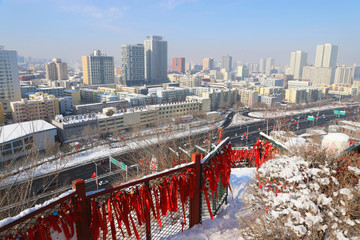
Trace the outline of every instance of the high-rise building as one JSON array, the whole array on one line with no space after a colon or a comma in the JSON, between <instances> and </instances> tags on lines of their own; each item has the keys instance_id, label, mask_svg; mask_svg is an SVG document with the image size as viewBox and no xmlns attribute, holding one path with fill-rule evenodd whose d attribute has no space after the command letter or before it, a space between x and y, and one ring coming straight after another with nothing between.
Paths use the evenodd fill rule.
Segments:
<instances>
[{"instance_id":1,"label":"high-rise building","mask_svg":"<svg viewBox=\"0 0 360 240\"><path fill-rule=\"evenodd\" d=\"M222 59L222 63L221 67L227 71L230 72L232 71L232 56L226 55L228 56L223 56Z\"/></svg>"},{"instance_id":2,"label":"high-rise building","mask_svg":"<svg viewBox=\"0 0 360 240\"><path fill-rule=\"evenodd\" d=\"M265 59L261 58L259 64L259 72L261 73L265 73L265 68L266 64L265 63Z\"/></svg>"},{"instance_id":3,"label":"high-rise building","mask_svg":"<svg viewBox=\"0 0 360 240\"><path fill-rule=\"evenodd\" d=\"M325 44L323 45L317 45L316 57L315 62L315 67L329 67L333 68L336 67L337 56L338 50L338 46L336 45L329 44Z\"/></svg>"},{"instance_id":4,"label":"high-rise building","mask_svg":"<svg viewBox=\"0 0 360 240\"><path fill-rule=\"evenodd\" d=\"M167 41L163 41L161 36L148 35L149 40L144 40L145 63L145 77L147 81L151 83L154 82L163 82L167 80Z\"/></svg>"},{"instance_id":5,"label":"high-rise building","mask_svg":"<svg viewBox=\"0 0 360 240\"><path fill-rule=\"evenodd\" d=\"M353 80L359 80L360 78L360 65L354 64L353 67Z\"/></svg>"},{"instance_id":6,"label":"high-rise building","mask_svg":"<svg viewBox=\"0 0 360 240\"><path fill-rule=\"evenodd\" d=\"M53 61L51 62L46 64L46 75L47 79L52 80L66 80L68 79L68 75L67 64L62 62L60 58L55 58L51 60Z\"/></svg>"},{"instance_id":7,"label":"high-rise building","mask_svg":"<svg viewBox=\"0 0 360 240\"><path fill-rule=\"evenodd\" d=\"M0 45L0 102L3 104L5 116L11 114L10 101L16 101L21 100L21 95L19 79L18 71L17 56L17 52L13 50L5 50Z\"/></svg>"},{"instance_id":8,"label":"high-rise building","mask_svg":"<svg viewBox=\"0 0 360 240\"><path fill-rule=\"evenodd\" d=\"M335 71L334 84L339 85L350 85L352 84L352 80L353 72L352 74L353 68L351 67L337 67Z\"/></svg>"},{"instance_id":9,"label":"high-rise building","mask_svg":"<svg viewBox=\"0 0 360 240\"><path fill-rule=\"evenodd\" d=\"M183 57L179 58L173 58L172 61L172 71L175 71L184 73L185 71L185 58Z\"/></svg>"},{"instance_id":10,"label":"high-rise building","mask_svg":"<svg viewBox=\"0 0 360 240\"><path fill-rule=\"evenodd\" d=\"M257 63L252 63L254 64L249 64L249 72L252 73L258 73L259 71L259 64Z\"/></svg>"},{"instance_id":11,"label":"high-rise building","mask_svg":"<svg viewBox=\"0 0 360 240\"><path fill-rule=\"evenodd\" d=\"M321 67L305 66L303 69L302 81L303 80L312 82L313 87L314 86L321 85L329 85L333 84L334 76L334 72L332 68L328 67Z\"/></svg>"},{"instance_id":12,"label":"high-rise building","mask_svg":"<svg viewBox=\"0 0 360 240\"><path fill-rule=\"evenodd\" d=\"M243 65L239 66L237 68L237 76L239 79L244 80L244 78L250 77L249 76L249 68Z\"/></svg>"},{"instance_id":13,"label":"high-rise building","mask_svg":"<svg viewBox=\"0 0 360 240\"><path fill-rule=\"evenodd\" d=\"M270 72L272 68L275 63L275 60L272 58L267 58L266 60L265 71L266 75L270 75Z\"/></svg>"},{"instance_id":14,"label":"high-rise building","mask_svg":"<svg viewBox=\"0 0 360 240\"><path fill-rule=\"evenodd\" d=\"M44 100L33 100L21 99L21 101L15 101L10 103L10 105L12 113L12 120L17 123L26 121L42 119L47 121L50 122L55 116L55 99L47 98L42 99Z\"/></svg>"},{"instance_id":15,"label":"high-rise building","mask_svg":"<svg viewBox=\"0 0 360 240\"><path fill-rule=\"evenodd\" d=\"M204 58L203 61L203 70L213 70L214 68L214 59L212 58Z\"/></svg>"},{"instance_id":16,"label":"high-rise building","mask_svg":"<svg viewBox=\"0 0 360 240\"><path fill-rule=\"evenodd\" d=\"M290 70L289 74L293 75L293 78L296 79L302 79L302 77L303 67L306 66L307 62L307 53L306 53L302 51L298 51L294 52L291 52L290 57Z\"/></svg>"},{"instance_id":17,"label":"high-rise building","mask_svg":"<svg viewBox=\"0 0 360 240\"><path fill-rule=\"evenodd\" d=\"M112 56L108 56L101 54L100 50L94 50L93 54L89 56L82 56L83 74L83 80L84 84L89 85L110 84L115 82L114 69L114 59Z\"/></svg>"},{"instance_id":18,"label":"high-rise building","mask_svg":"<svg viewBox=\"0 0 360 240\"><path fill-rule=\"evenodd\" d=\"M142 85L145 83L144 66L144 45L142 44L137 44L133 45L122 45L122 66L123 82L121 82L127 86Z\"/></svg>"}]
</instances>

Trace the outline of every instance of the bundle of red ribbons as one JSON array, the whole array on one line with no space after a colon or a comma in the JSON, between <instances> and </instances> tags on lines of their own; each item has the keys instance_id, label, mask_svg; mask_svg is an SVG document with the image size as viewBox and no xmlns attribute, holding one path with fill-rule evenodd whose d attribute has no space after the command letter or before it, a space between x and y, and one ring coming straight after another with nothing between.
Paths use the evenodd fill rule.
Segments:
<instances>
[{"instance_id":1,"label":"bundle of red ribbons","mask_svg":"<svg viewBox=\"0 0 360 240\"><path fill-rule=\"evenodd\" d=\"M150 219L151 215L157 220L159 227L162 227L161 216L166 216L170 212L179 212L178 201L179 194L182 207L184 222L186 225L185 205L189 198L192 198L195 190L195 175L192 169L189 168L178 175L164 178L156 185L150 187L145 184L139 187L135 187L129 191L119 191L113 194L104 202L98 202L92 198L92 216L90 228L93 239L99 239L101 229L102 233L102 238L105 239L108 232L108 222L110 225L112 239L116 239L116 233L115 220L124 238L125 234L122 226L124 225L128 236L135 234L136 238L140 240L140 236L137 230L135 222L137 220L138 226L142 226L146 221ZM136 220L131 213L131 212L135 212ZM146 225L147 229L151 226Z\"/></svg>"},{"instance_id":2,"label":"bundle of red ribbons","mask_svg":"<svg viewBox=\"0 0 360 240\"><path fill-rule=\"evenodd\" d=\"M178 204L179 194L183 216L183 225L187 224L185 212L185 203L194 196L195 188L195 174L193 169L189 168L179 174L161 179L158 183L151 186L144 185L133 188L129 191L122 190L112 194L106 201L100 202L92 198L92 215L90 228L93 239L98 239L102 230L102 238L106 239L108 232L108 223L110 227L112 239L116 240L116 234L117 230L115 224L117 221L117 228L119 228L123 237L125 237L125 233L123 226L128 236L135 235L136 239L141 239L136 225L141 226L151 219L151 214L157 221L159 227L162 227L161 216L167 216L169 212L178 212L179 208ZM217 155L211 158L204 168L204 179L201 191L205 196L212 219L213 218L210 205L209 196L209 192L217 192L217 187L220 181L225 189L229 184L231 168L231 159L234 158L230 143L218 151ZM151 226L146 225L148 229Z\"/></svg>"},{"instance_id":3,"label":"bundle of red ribbons","mask_svg":"<svg viewBox=\"0 0 360 240\"><path fill-rule=\"evenodd\" d=\"M265 162L272 157L276 150L269 141L265 140L258 139L252 149L244 149L234 150L234 156L231 163L233 167L238 167L241 163L246 162L251 165L256 165L257 169Z\"/></svg>"},{"instance_id":4,"label":"bundle of red ribbons","mask_svg":"<svg viewBox=\"0 0 360 240\"><path fill-rule=\"evenodd\" d=\"M49 216L41 216L37 218L37 224L33 226L28 228L26 232L19 231L15 236L11 235L4 238L6 240L24 239L33 240L52 240L50 228L59 233L63 233L67 240L71 239L75 233L75 225L74 223L80 219L79 214L81 211L80 205L76 203L76 207L71 203L62 203L59 208L58 211L48 215Z\"/></svg>"},{"instance_id":5,"label":"bundle of red ribbons","mask_svg":"<svg viewBox=\"0 0 360 240\"><path fill-rule=\"evenodd\" d=\"M203 184L201 188L201 192L205 195L205 198L207 203L208 209L211 219L213 219L213 216L210 204L209 196L211 192L211 198L213 198L213 192L217 193L218 186L219 182L223 186L221 187L225 188L229 186L231 192L231 188L229 184L231 171L231 164L235 156L230 143L226 145L221 149L219 149L217 155L211 158L204 168L204 173L203 171L204 177ZM216 197L218 196L216 193Z\"/></svg>"}]
</instances>

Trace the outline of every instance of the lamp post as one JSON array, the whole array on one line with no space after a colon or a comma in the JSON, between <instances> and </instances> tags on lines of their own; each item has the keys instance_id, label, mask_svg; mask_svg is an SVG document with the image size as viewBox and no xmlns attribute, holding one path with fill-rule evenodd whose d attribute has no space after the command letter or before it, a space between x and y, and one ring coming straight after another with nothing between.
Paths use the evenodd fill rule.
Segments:
<instances>
[{"instance_id":1,"label":"lamp post","mask_svg":"<svg viewBox=\"0 0 360 240\"><path fill-rule=\"evenodd\" d=\"M95 161L93 161L95 165L95 170L96 178L95 182L96 180L96 186L98 191L98 177L97 164Z\"/></svg>"}]
</instances>

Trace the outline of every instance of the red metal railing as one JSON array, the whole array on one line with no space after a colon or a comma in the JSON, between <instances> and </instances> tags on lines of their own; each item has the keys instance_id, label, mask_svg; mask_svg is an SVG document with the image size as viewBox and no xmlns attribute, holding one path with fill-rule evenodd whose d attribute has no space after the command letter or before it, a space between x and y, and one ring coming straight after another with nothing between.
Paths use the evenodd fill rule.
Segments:
<instances>
[{"instance_id":1,"label":"red metal railing","mask_svg":"<svg viewBox=\"0 0 360 240\"><path fill-rule=\"evenodd\" d=\"M41 223L37 222L37 218L54 214L61 210L62 205L69 202L76 206L72 211L78 215L75 222L76 232L76 239L92 239L97 236L109 239L129 238L158 239L171 236L202 222L208 208L202 207L204 200L200 189L206 184L203 173L204 167L210 164L212 158L219 160L218 156L224 150L229 148L229 139L226 139L204 158L202 153L192 153L192 162L158 173L146 176L140 179L133 180L108 189L86 194L84 181L80 179L73 181L74 192L28 214L0 228L0 239L10 235L17 237L18 233ZM211 207L215 215L227 197L227 187L220 192L215 189L215 195L221 197ZM125 217L124 207L115 201L125 196L129 209L127 216L129 222L124 226L127 221ZM61 221L63 217L61 215L56 221ZM134 200L138 201L138 205L134 204ZM48 229L53 226L47 225Z\"/></svg>"}]
</instances>

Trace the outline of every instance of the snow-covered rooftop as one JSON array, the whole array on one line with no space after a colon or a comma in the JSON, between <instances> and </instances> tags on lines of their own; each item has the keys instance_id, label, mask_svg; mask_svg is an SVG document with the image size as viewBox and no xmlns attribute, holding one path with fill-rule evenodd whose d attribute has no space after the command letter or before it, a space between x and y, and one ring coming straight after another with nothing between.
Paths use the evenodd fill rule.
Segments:
<instances>
[{"instance_id":1,"label":"snow-covered rooftop","mask_svg":"<svg viewBox=\"0 0 360 240\"><path fill-rule=\"evenodd\" d=\"M35 121L30 121L26 122L18 123L7 125L0 127L0 144L10 141L14 140L27 135L32 134L39 132L51 130L56 128L55 126L43 120L33 120Z\"/></svg>"}]
</instances>

